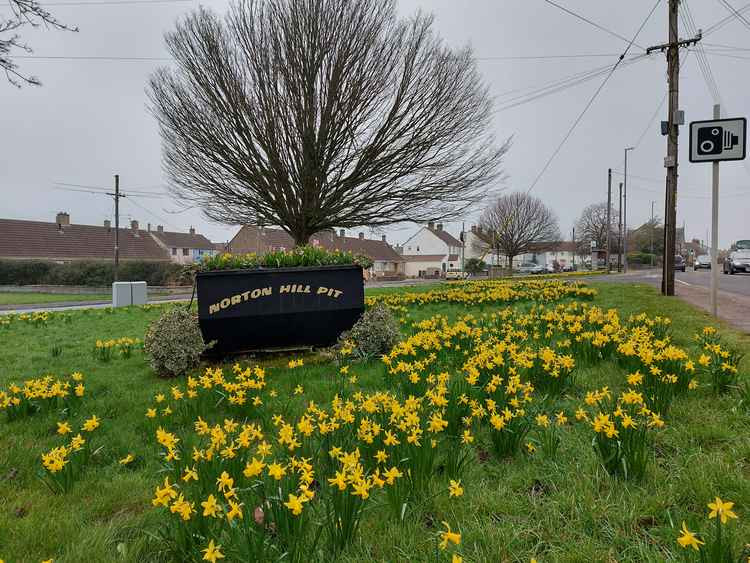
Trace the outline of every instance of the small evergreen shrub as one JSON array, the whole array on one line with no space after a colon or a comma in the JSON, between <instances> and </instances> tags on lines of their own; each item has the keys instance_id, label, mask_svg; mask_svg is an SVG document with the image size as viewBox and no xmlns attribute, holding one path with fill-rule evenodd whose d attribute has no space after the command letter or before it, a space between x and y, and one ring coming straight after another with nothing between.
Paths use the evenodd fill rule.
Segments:
<instances>
[{"instance_id":1,"label":"small evergreen shrub","mask_svg":"<svg viewBox=\"0 0 750 563\"><path fill-rule=\"evenodd\" d=\"M184 307L174 307L166 311L157 319L149 325L144 340L144 350L152 368L160 377L178 377L198 365L201 354L208 348L205 344L195 315Z\"/></svg>"},{"instance_id":2,"label":"small evergreen shrub","mask_svg":"<svg viewBox=\"0 0 750 563\"><path fill-rule=\"evenodd\" d=\"M386 354L397 344L401 335L398 321L389 308L381 304L377 304L367 309L351 329L340 337L340 342L350 344L354 354L364 359L375 357Z\"/></svg>"}]
</instances>

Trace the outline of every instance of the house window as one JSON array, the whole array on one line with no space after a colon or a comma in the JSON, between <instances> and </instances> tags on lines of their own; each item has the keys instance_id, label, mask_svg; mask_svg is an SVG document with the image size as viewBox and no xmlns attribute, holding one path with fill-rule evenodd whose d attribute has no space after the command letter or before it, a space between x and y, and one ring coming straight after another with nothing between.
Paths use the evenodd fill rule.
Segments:
<instances>
[{"instance_id":1,"label":"house window","mask_svg":"<svg viewBox=\"0 0 750 563\"><path fill-rule=\"evenodd\" d=\"M187 248L183 248L182 251L182 255L185 256L189 256L189 249Z\"/></svg>"},{"instance_id":2,"label":"house window","mask_svg":"<svg viewBox=\"0 0 750 563\"><path fill-rule=\"evenodd\" d=\"M172 251L172 255L176 256L177 254L177 248L173 248L171 249Z\"/></svg>"}]
</instances>

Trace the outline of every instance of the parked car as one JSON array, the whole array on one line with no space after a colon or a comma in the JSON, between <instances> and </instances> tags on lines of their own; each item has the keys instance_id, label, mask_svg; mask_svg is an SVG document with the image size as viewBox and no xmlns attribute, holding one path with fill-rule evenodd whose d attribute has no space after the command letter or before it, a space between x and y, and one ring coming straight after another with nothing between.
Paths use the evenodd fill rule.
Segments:
<instances>
[{"instance_id":1,"label":"parked car","mask_svg":"<svg viewBox=\"0 0 750 563\"><path fill-rule=\"evenodd\" d=\"M546 267L541 265L530 262L523 262L518 269L518 272L522 274L541 274L546 273Z\"/></svg>"},{"instance_id":2,"label":"parked car","mask_svg":"<svg viewBox=\"0 0 750 563\"><path fill-rule=\"evenodd\" d=\"M709 255L700 255L695 259L694 266L694 270L696 271L703 268L707 269L711 269L711 259Z\"/></svg>"},{"instance_id":3,"label":"parked car","mask_svg":"<svg viewBox=\"0 0 750 563\"><path fill-rule=\"evenodd\" d=\"M730 252L730 253L725 260L723 266L723 270L724 274L733 274L737 272L750 272L750 249L740 249Z\"/></svg>"},{"instance_id":4,"label":"parked car","mask_svg":"<svg viewBox=\"0 0 750 563\"><path fill-rule=\"evenodd\" d=\"M562 267L562 271L565 272L571 272L575 271L575 267L571 264L567 264L563 266Z\"/></svg>"},{"instance_id":5,"label":"parked car","mask_svg":"<svg viewBox=\"0 0 750 563\"><path fill-rule=\"evenodd\" d=\"M674 267L675 271L679 270L683 272L687 271L686 270L686 263L684 259L681 255L675 255L674 262Z\"/></svg>"},{"instance_id":6,"label":"parked car","mask_svg":"<svg viewBox=\"0 0 750 563\"><path fill-rule=\"evenodd\" d=\"M466 279L471 275L467 272L458 270L448 270L445 275L445 280L459 280Z\"/></svg>"}]
</instances>

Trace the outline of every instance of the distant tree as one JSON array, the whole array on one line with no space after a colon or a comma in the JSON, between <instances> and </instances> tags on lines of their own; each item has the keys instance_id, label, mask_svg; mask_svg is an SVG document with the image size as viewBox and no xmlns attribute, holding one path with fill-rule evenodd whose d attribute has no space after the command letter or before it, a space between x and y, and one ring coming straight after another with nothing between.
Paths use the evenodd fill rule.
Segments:
<instances>
[{"instance_id":1,"label":"distant tree","mask_svg":"<svg viewBox=\"0 0 750 563\"><path fill-rule=\"evenodd\" d=\"M520 192L499 196L481 215L477 235L495 254L507 256L509 267L512 267L513 259L517 256L535 250L540 243L559 241L561 236L556 215L539 198Z\"/></svg>"},{"instance_id":2,"label":"distant tree","mask_svg":"<svg viewBox=\"0 0 750 563\"><path fill-rule=\"evenodd\" d=\"M474 275L478 274L482 272L486 269L486 263L482 259L473 257L466 260L464 266L464 270L469 273Z\"/></svg>"},{"instance_id":3,"label":"distant tree","mask_svg":"<svg viewBox=\"0 0 750 563\"><path fill-rule=\"evenodd\" d=\"M18 32L25 27L44 27L77 32L78 28L69 26L60 22L57 18L44 8L35 0L8 0L10 11L10 17L0 16L0 67L5 73L7 80L15 86L19 87L23 84L36 85L41 85L40 80L36 77L23 74L19 71L18 66L13 60L12 49L19 49L28 53L32 52L31 48L23 42Z\"/></svg>"},{"instance_id":4,"label":"distant tree","mask_svg":"<svg viewBox=\"0 0 750 563\"><path fill-rule=\"evenodd\" d=\"M663 235L664 237L663 225L658 217L655 217L629 233L628 248L634 251L639 251L643 253L652 253L652 243L653 245L653 254L661 255L663 248Z\"/></svg>"},{"instance_id":5,"label":"distant tree","mask_svg":"<svg viewBox=\"0 0 750 563\"><path fill-rule=\"evenodd\" d=\"M330 228L377 227L405 221L419 222L456 218L486 195L486 187L500 174L499 164L510 143L496 144L491 132L491 100L470 49L451 50L433 31L433 18L420 13L407 20L398 20L394 0L238 0L223 20L203 7L182 20L165 38L176 67L159 69L150 80L149 96L163 139L163 160L173 194L180 200L200 207L209 219L231 224L271 224L280 226L300 245L316 232Z\"/></svg>"},{"instance_id":6,"label":"distant tree","mask_svg":"<svg viewBox=\"0 0 750 563\"><path fill-rule=\"evenodd\" d=\"M605 202L588 205L582 212L580 217L576 222L576 236L577 248L579 255L585 256L591 254L591 241L595 242L596 247L602 249L606 247L607 239L607 204ZM612 228L610 234L610 252L615 253L619 252L619 244L617 238L618 233L617 228L618 215L614 209L610 209L610 224Z\"/></svg>"}]
</instances>

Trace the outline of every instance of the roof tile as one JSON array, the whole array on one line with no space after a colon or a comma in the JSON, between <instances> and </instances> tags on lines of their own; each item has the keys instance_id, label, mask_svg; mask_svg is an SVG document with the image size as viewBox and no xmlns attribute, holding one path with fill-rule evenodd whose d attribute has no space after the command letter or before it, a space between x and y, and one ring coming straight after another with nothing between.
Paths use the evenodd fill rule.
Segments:
<instances>
[{"instance_id":1,"label":"roof tile","mask_svg":"<svg viewBox=\"0 0 750 563\"><path fill-rule=\"evenodd\" d=\"M9 219L0 219L0 258L63 260L108 260L113 258L115 237L115 230L102 226L78 225L66 225L61 227L56 223ZM149 235L147 231L122 228L119 231L119 255L121 260L170 260L169 255Z\"/></svg>"}]
</instances>

